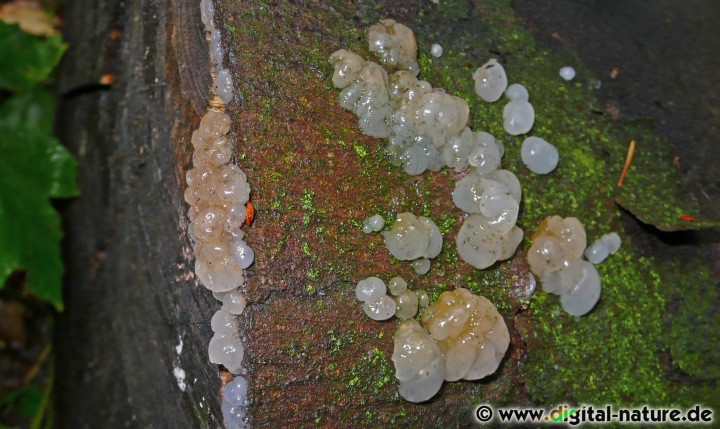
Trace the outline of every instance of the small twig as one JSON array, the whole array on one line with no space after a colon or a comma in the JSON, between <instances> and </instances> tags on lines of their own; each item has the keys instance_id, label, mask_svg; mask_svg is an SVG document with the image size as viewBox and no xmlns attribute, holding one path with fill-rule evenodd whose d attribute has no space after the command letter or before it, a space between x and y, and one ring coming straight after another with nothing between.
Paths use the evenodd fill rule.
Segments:
<instances>
[{"instance_id":1,"label":"small twig","mask_svg":"<svg viewBox=\"0 0 720 429\"><path fill-rule=\"evenodd\" d=\"M35 362L26 375L24 381L23 385L28 385L38 373L42 366L44 362L50 354L52 347L49 342L43 349Z\"/></svg>"},{"instance_id":2,"label":"small twig","mask_svg":"<svg viewBox=\"0 0 720 429\"><path fill-rule=\"evenodd\" d=\"M635 140L632 140L629 147L624 167L623 168L620 178L618 182L618 187L621 187L624 179L626 175L632 160L635 148Z\"/></svg>"}]
</instances>

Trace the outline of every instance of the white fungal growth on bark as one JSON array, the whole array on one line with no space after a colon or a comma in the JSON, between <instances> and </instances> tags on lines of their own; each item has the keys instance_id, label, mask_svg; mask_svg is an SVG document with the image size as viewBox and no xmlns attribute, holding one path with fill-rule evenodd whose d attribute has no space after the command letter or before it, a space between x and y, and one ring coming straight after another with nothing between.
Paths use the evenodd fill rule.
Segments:
<instances>
[{"instance_id":1,"label":"white fungal growth on bark","mask_svg":"<svg viewBox=\"0 0 720 429\"><path fill-rule=\"evenodd\" d=\"M417 78L410 57L414 59L416 43L411 30L394 22L383 21L369 31L371 49L382 55L384 68L342 48L331 55L330 62L334 67L333 84L342 90L339 98L342 106L359 116L359 127L368 135L387 139L387 150L392 164L402 167L407 174L419 175L428 170L439 171L444 165L460 173L471 167L471 174L454 197L457 206L469 213L477 213L470 225L461 230L463 237L458 236L459 253L464 260L480 268L487 267L499 259L512 256L522 237L522 231L514 228L520 201L520 185L513 173L500 169L504 148L491 134L468 129L469 110L468 103ZM404 220L398 224L397 236L392 230L383 232L388 249L397 259L408 260L431 257L423 255L424 235L418 233L409 220ZM501 65L494 59L475 71L476 88L483 97L493 101L499 99L507 88L507 78ZM527 101L527 90L516 84L508 94L511 99L508 120L514 133L528 132L534 121L532 107ZM480 227L479 223L487 223L488 233L479 238L469 226ZM473 188L481 178L487 193ZM426 263L417 263L415 267L420 273L428 267ZM413 53L401 61L399 52ZM364 231L372 231L372 226L366 221ZM474 205L482 198L482 210ZM492 234L489 244L481 243ZM512 197L506 198L508 190Z\"/></svg>"},{"instance_id":2,"label":"white fungal growth on bark","mask_svg":"<svg viewBox=\"0 0 720 429\"><path fill-rule=\"evenodd\" d=\"M541 138L532 136L524 139L521 149L521 158L524 164L533 172L537 174L547 174L554 170L557 166L559 161L559 154L555 146Z\"/></svg>"},{"instance_id":3,"label":"white fungal growth on bark","mask_svg":"<svg viewBox=\"0 0 720 429\"><path fill-rule=\"evenodd\" d=\"M592 258L599 257L594 250L589 252L586 248L587 242L585 229L578 219L570 217L564 219L559 216L551 216L542 221L538 230L533 236L533 242L528 254L528 262L533 273L539 277L545 291L559 295L562 308L569 314L575 316L581 316L589 312L596 304L599 299L601 291L601 281L597 270L592 263L581 259L584 254ZM602 245L606 247L605 243L599 240Z\"/></svg>"},{"instance_id":4,"label":"white fungal growth on bark","mask_svg":"<svg viewBox=\"0 0 720 429\"><path fill-rule=\"evenodd\" d=\"M432 259L438 256L442 247L442 235L433 221L423 216L417 217L411 213L406 212L399 214L396 221L390 230L382 233L385 239L385 245L393 256L400 260L414 260L420 258Z\"/></svg>"},{"instance_id":5,"label":"white fungal growth on bark","mask_svg":"<svg viewBox=\"0 0 720 429\"><path fill-rule=\"evenodd\" d=\"M438 392L444 380L453 381L462 379L475 380L483 378L495 372L503 358L510 342L509 332L502 317L492 303L484 297L475 295L462 287L453 291L443 292L436 303L426 308L422 317L422 325L411 319L405 321L397 329L394 336L394 352L392 357L396 370L396 377L400 382L399 390L402 397L411 402L422 402L430 399Z\"/></svg>"},{"instance_id":6,"label":"white fungal growth on bark","mask_svg":"<svg viewBox=\"0 0 720 429\"><path fill-rule=\"evenodd\" d=\"M431 51L430 51L432 56L438 58L442 56L443 52L443 47L440 45L436 43L431 46Z\"/></svg>"}]
</instances>

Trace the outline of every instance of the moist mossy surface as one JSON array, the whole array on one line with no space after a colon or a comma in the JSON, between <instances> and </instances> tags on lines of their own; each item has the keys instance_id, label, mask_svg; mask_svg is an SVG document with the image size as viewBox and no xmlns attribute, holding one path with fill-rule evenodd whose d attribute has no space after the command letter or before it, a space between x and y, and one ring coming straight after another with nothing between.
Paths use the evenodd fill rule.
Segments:
<instances>
[{"instance_id":1,"label":"moist mossy surface","mask_svg":"<svg viewBox=\"0 0 720 429\"><path fill-rule=\"evenodd\" d=\"M661 205L641 191L649 182L674 183L670 172L660 180L661 169L645 170L645 162L672 166L661 140L638 124L613 122L593 98L596 79L578 65L578 78L567 83L557 75L563 65L555 53L541 47L515 16L508 0L405 3L345 2L305 3L225 0L223 10L238 98L230 107L238 144L236 155L251 184L257 215L246 237L257 255L248 279L249 310L243 320L253 397L252 419L255 426L379 426L450 427L470 425L476 404L553 406L562 403L632 405L700 402L716 389L718 374L704 368L718 363L718 350L703 348L703 338L717 338L717 311L701 297L717 292L716 282L701 265L680 274L678 265L642 256L623 232L617 198L645 205L669 225L681 214L688 214L705 226L703 216L666 197ZM364 35L366 27L386 16L408 25L417 35L422 78L469 102L472 128L493 133L506 146L503 167L516 173L524 189L518 225L529 235L547 215L577 216L586 227L589 243L612 230L624 238L622 250L597 267L604 282L601 300L593 311L578 321L562 312L558 298L538 290L533 294L524 255L530 244L527 237L514 257L485 270L474 270L456 256L455 236L465 216L452 204L451 193L459 176L450 170L411 178L386 160L383 141L362 135L355 116L339 107L327 57L341 47L370 59ZM446 383L438 395L426 404L410 404L399 397L391 359L396 320L379 323L368 319L353 296L356 282L373 274L387 280L400 274L414 290L425 289L433 301L442 291L464 286L491 299L502 313L511 331L511 346L497 374L478 382ZM537 116L532 133L556 145L562 157L557 170L543 177L530 173L519 160L522 137L507 136L502 127L503 100L491 104L481 101L473 91L472 71L494 56L504 65L510 82L526 85ZM444 234L443 250L426 277L415 274L408 263L391 259L379 234L362 234L361 221L372 214L382 214L389 229L398 213L408 211L433 218ZM636 158L620 194L617 184L630 140L637 140ZM428 56L433 42L444 46L442 58ZM699 322L691 317L696 308L705 315Z\"/></svg>"}]
</instances>

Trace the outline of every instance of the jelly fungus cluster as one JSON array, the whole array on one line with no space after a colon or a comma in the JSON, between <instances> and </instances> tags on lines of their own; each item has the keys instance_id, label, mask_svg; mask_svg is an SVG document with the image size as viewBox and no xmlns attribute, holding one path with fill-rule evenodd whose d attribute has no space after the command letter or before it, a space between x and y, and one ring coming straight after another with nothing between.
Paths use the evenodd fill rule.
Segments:
<instances>
[{"instance_id":1,"label":"jelly fungus cluster","mask_svg":"<svg viewBox=\"0 0 720 429\"><path fill-rule=\"evenodd\" d=\"M246 300L239 289L245 282L244 272L254 261L254 252L244 240L244 233L240 228L246 219L246 205L249 201L250 189L246 176L238 167L229 163L232 155L232 145L227 135L230 128L230 117L222 112L208 111L200 122L200 127L192 134L192 143L194 148L193 167L186 175L187 187L184 200L191 206L188 213L190 219L189 234L194 243L195 272L202 284L213 293L214 297L222 302L222 307L212 316L211 325L214 335L209 344L208 351L211 362L225 366L232 374L240 374L245 349L239 335L237 317L245 310ZM245 412L240 413L242 406L224 406L235 411L232 421L244 422Z\"/></svg>"},{"instance_id":2,"label":"jelly fungus cluster","mask_svg":"<svg viewBox=\"0 0 720 429\"><path fill-rule=\"evenodd\" d=\"M533 273L539 277L545 291L559 295L562 307L569 314L575 316L581 316L589 312L595 305L600 297L601 287L600 277L594 265L581 259L586 247L586 232L579 220L573 217L563 218L559 216L549 216L541 223L539 229L533 236L532 245L528 253L528 262Z\"/></svg>"},{"instance_id":3,"label":"jelly fungus cluster","mask_svg":"<svg viewBox=\"0 0 720 429\"><path fill-rule=\"evenodd\" d=\"M206 31L210 33L210 50L215 66L215 87L217 95L223 103L229 103L233 98L233 83L229 69L223 66L225 52L222 47L220 30L215 24L215 8L213 0L200 0L201 19L205 27Z\"/></svg>"},{"instance_id":4,"label":"jelly fungus cluster","mask_svg":"<svg viewBox=\"0 0 720 429\"><path fill-rule=\"evenodd\" d=\"M475 295L463 288L442 293L437 302L426 308L422 315L422 325L413 319L416 315L419 307L427 307L427 294L409 290L406 281L400 277L391 278L387 286L379 277L370 277L360 281L355 289L356 298L363 303L364 312L372 319L378 321L387 320L394 316L404 320L394 334L394 352L392 358L395 364L397 378L400 382L399 391L402 397L411 402L423 402L434 396L439 390L443 381L470 380L480 379L496 371L508 347L510 339L506 324L494 305L484 297ZM387 295L388 290L395 299Z\"/></svg>"},{"instance_id":5,"label":"jelly fungus cluster","mask_svg":"<svg viewBox=\"0 0 720 429\"><path fill-rule=\"evenodd\" d=\"M515 226L521 195L519 182L512 172L500 169L504 148L490 133L468 129L469 108L467 102L417 78L415 37L410 29L392 20L385 20L369 29L370 51L380 52L384 67L346 50L338 50L329 58L334 67L333 84L342 90L339 97L341 105L359 116L359 127L368 135L388 139L387 150L394 165L402 165L406 173L417 176L427 170L438 171L445 166L460 172L471 170L457 185L453 198L458 207L470 214L458 236L458 250L463 260L479 268L486 268L498 260L511 257L522 238L522 231ZM398 259L411 260L435 257L424 255L426 239L418 219L409 213L399 216L392 230L383 233L388 250ZM507 81L501 65L492 61L476 75L489 83L482 89L498 99L506 89ZM418 272L426 272L430 263L420 260L412 266ZM504 84L496 84L497 79L504 80ZM364 224L364 231L373 230Z\"/></svg>"},{"instance_id":6,"label":"jelly fungus cluster","mask_svg":"<svg viewBox=\"0 0 720 429\"><path fill-rule=\"evenodd\" d=\"M408 212L399 214L391 229L382 233L386 246L391 254L399 260L417 261L413 262L413 266L418 273L425 274L429 270L430 264L429 260L438 256L442 247L443 238L438 228L432 220L422 216L418 217Z\"/></svg>"},{"instance_id":7,"label":"jelly fungus cluster","mask_svg":"<svg viewBox=\"0 0 720 429\"><path fill-rule=\"evenodd\" d=\"M394 336L394 352L392 357L396 370L396 377L400 382L399 390L402 397L411 402L422 402L431 398L438 392L444 381L469 380L478 380L495 372L507 350L510 339L508 330L502 317L492 303L484 297L475 295L466 289L458 289L442 293L437 302L425 309L422 316L422 325L414 320L407 320L400 325Z\"/></svg>"},{"instance_id":8,"label":"jelly fungus cluster","mask_svg":"<svg viewBox=\"0 0 720 429\"><path fill-rule=\"evenodd\" d=\"M253 210L249 202L250 188L245 175L237 166L231 163L233 144L228 135L231 124L230 116L223 112L210 110L201 119L199 128L192 133L193 157L193 168L186 173L187 188L183 197L190 206L188 213L190 221L188 232L193 244L195 259L195 272L201 282L223 306L212 316L211 327L214 333L208 347L210 362L224 366L235 377L223 389L222 413L227 427L232 429L249 427L247 416L249 408L247 379L237 374L246 372L242 367L244 352L244 345L239 333L238 315L242 314L246 306L246 299L241 290L245 280L244 272L254 261L254 252L244 240L244 233L240 228L243 223L250 223ZM229 69L224 66L225 51L222 47L221 33L215 24L215 6L212 0L200 0L201 19L208 36L210 54L215 65L215 91L221 103L230 103L233 98L233 84Z\"/></svg>"}]
</instances>

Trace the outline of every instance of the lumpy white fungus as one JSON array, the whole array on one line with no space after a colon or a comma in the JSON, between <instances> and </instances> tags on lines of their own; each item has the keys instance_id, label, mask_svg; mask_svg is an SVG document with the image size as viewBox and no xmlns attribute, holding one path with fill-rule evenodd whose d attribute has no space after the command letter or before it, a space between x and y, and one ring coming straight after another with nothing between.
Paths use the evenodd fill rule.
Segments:
<instances>
[{"instance_id":1,"label":"lumpy white fungus","mask_svg":"<svg viewBox=\"0 0 720 429\"><path fill-rule=\"evenodd\" d=\"M440 45L436 43L431 46L431 55L437 58L439 58L443 53L443 47Z\"/></svg>"},{"instance_id":2,"label":"lumpy white fungus","mask_svg":"<svg viewBox=\"0 0 720 429\"><path fill-rule=\"evenodd\" d=\"M398 318L403 319L408 319L412 318L417 314L418 306L419 301L417 293L407 290L395 298L397 306L397 310L395 314Z\"/></svg>"},{"instance_id":3,"label":"lumpy white fungus","mask_svg":"<svg viewBox=\"0 0 720 429\"><path fill-rule=\"evenodd\" d=\"M411 402L422 402L428 400L438 392L444 380L453 381L461 379L474 380L483 378L495 372L499 365L508 347L510 339L508 330L503 319L493 304L484 297L474 295L466 289L460 288L454 291L443 292L435 304L426 308L422 317L424 327L414 320L407 320L400 325L394 334L394 351L392 359L396 369L396 377L400 382L399 390L402 397Z\"/></svg>"},{"instance_id":4,"label":"lumpy white fungus","mask_svg":"<svg viewBox=\"0 0 720 429\"><path fill-rule=\"evenodd\" d=\"M604 234L600 239L605 242L608 248L610 254L614 254L620 249L621 243L621 239L619 235L614 232L610 232L612 233Z\"/></svg>"},{"instance_id":5,"label":"lumpy white fungus","mask_svg":"<svg viewBox=\"0 0 720 429\"><path fill-rule=\"evenodd\" d=\"M220 310L216 311L211 320L211 327L213 332L223 334L230 334L237 333L239 324L236 316L225 309L221 308Z\"/></svg>"},{"instance_id":6,"label":"lumpy white fungus","mask_svg":"<svg viewBox=\"0 0 720 429\"><path fill-rule=\"evenodd\" d=\"M567 67L562 67L559 72L559 74L564 80L569 81L573 79L576 75L576 71L572 67L566 66Z\"/></svg>"},{"instance_id":7,"label":"lumpy white fungus","mask_svg":"<svg viewBox=\"0 0 720 429\"><path fill-rule=\"evenodd\" d=\"M418 296L419 304L420 307L424 308L428 306L429 304L429 297L427 293L423 290L420 290L416 292Z\"/></svg>"},{"instance_id":8,"label":"lumpy white fungus","mask_svg":"<svg viewBox=\"0 0 720 429\"><path fill-rule=\"evenodd\" d=\"M243 376L238 376L224 386L223 391L224 401L233 406L239 406L246 407L249 405L247 380Z\"/></svg>"},{"instance_id":9,"label":"lumpy white fungus","mask_svg":"<svg viewBox=\"0 0 720 429\"><path fill-rule=\"evenodd\" d=\"M526 100L519 99L510 101L505 107L503 111L504 127L505 131L512 135L526 134L532 129L535 118L534 110L531 104Z\"/></svg>"},{"instance_id":10,"label":"lumpy white fungus","mask_svg":"<svg viewBox=\"0 0 720 429\"><path fill-rule=\"evenodd\" d=\"M236 289L244 283L243 270L251 264L254 257L252 251L244 241L235 239L244 220L245 205L249 199L250 189L245 176L240 169L233 165L228 165L229 143L226 136L230 126L230 119L225 113L210 111L202 118L199 129L193 133L192 143L195 148L193 159L194 167L186 175L188 187L185 193L185 201L192 206L189 212L192 234L195 240L194 251L196 258L196 273L205 287L215 292L225 292Z\"/></svg>"},{"instance_id":11,"label":"lumpy white fungus","mask_svg":"<svg viewBox=\"0 0 720 429\"><path fill-rule=\"evenodd\" d=\"M601 291L601 280L598 272L594 265L587 261L582 261L582 275L580 280L568 291L560 296L561 305L566 312L573 316L581 316L588 313L596 304L599 299Z\"/></svg>"},{"instance_id":12,"label":"lumpy white fungus","mask_svg":"<svg viewBox=\"0 0 720 429\"><path fill-rule=\"evenodd\" d=\"M425 258L421 258L414 261L410 264L415 272L422 275L426 274L430 270L431 266L431 264L429 260Z\"/></svg>"},{"instance_id":13,"label":"lumpy white fungus","mask_svg":"<svg viewBox=\"0 0 720 429\"><path fill-rule=\"evenodd\" d=\"M399 391L401 396L405 399L412 402L422 402L431 398L439 391L445 377L445 367L443 357L438 344L430 335L417 321L410 319L405 321L399 326L394 335L394 352L392 357L395 367L395 375L400 382Z\"/></svg>"},{"instance_id":14,"label":"lumpy white fungus","mask_svg":"<svg viewBox=\"0 0 720 429\"><path fill-rule=\"evenodd\" d=\"M407 282L401 277L393 277L388 283L387 287L390 293L394 296L398 296L404 293L407 289Z\"/></svg>"},{"instance_id":15,"label":"lumpy white fungus","mask_svg":"<svg viewBox=\"0 0 720 429\"><path fill-rule=\"evenodd\" d=\"M531 271L539 277L545 291L559 295L564 310L569 314L575 316L581 316L589 312L596 304L599 298L601 289L601 281L596 269L590 262L580 259L586 250L587 239L585 230L581 223L575 218L569 217L551 216L542 221L538 230L533 236L533 242L528 254L528 261Z\"/></svg>"},{"instance_id":16,"label":"lumpy white fungus","mask_svg":"<svg viewBox=\"0 0 720 429\"><path fill-rule=\"evenodd\" d=\"M597 240L585 249L584 254L586 259L593 264L598 264L604 261L609 255L609 248L606 242L600 239L601 240Z\"/></svg>"},{"instance_id":17,"label":"lumpy white fungus","mask_svg":"<svg viewBox=\"0 0 720 429\"><path fill-rule=\"evenodd\" d=\"M509 86L505 92L506 97L512 101L518 100L522 100L529 101L529 94L526 88L522 85L517 83Z\"/></svg>"},{"instance_id":18,"label":"lumpy white fungus","mask_svg":"<svg viewBox=\"0 0 720 429\"><path fill-rule=\"evenodd\" d=\"M250 427L248 423L247 416L248 407L240 405L232 405L226 402L222 402L221 411L226 424L226 429L244 429Z\"/></svg>"},{"instance_id":19,"label":"lumpy white fungus","mask_svg":"<svg viewBox=\"0 0 720 429\"><path fill-rule=\"evenodd\" d=\"M385 221L383 217L379 215L374 215L369 217L364 220L362 228L363 232L367 234L380 231L385 226Z\"/></svg>"},{"instance_id":20,"label":"lumpy white fungus","mask_svg":"<svg viewBox=\"0 0 720 429\"><path fill-rule=\"evenodd\" d=\"M357 284L355 293L358 300L362 302L372 302L386 294L387 290L385 283L379 277L369 277L362 280Z\"/></svg>"},{"instance_id":21,"label":"lumpy white fungus","mask_svg":"<svg viewBox=\"0 0 720 429\"><path fill-rule=\"evenodd\" d=\"M431 259L436 257L440 252L442 245L442 236L439 230L432 220L423 216L417 217L411 213L406 212L398 215L397 219L390 230L382 233L385 239L385 245L393 256L400 260L412 260L420 258L424 258Z\"/></svg>"},{"instance_id":22,"label":"lumpy white fungus","mask_svg":"<svg viewBox=\"0 0 720 429\"><path fill-rule=\"evenodd\" d=\"M445 360L445 380L452 381L461 379L474 380L483 378L495 372L499 365L508 347L510 340L509 333L503 318L492 303L484 297L475 295L463 287L455 290L443 292L435 303L423 311L422 322L439 345Z\"/></svg>"},{"instance_id":23,"label":"lumpy white fungus","mask_svg":"<svg viewBox=\"0 0 720 429\"><path fill-rule=\"evenodd\" d=\"M419 67L416 60L417 52L417 45L413 32L407 27L391 19L385 19L369 28L368 33L369 49L379 55L384 66L390 70L400 69L409 71L415 75L419 73Z\"/></svg>"},{"instance_id":24,"label":"lumpy white fungus","mask_svg":"<svg viewBox=\"0 0 720 429\"><path fill-rule=\"evenodd\" d=\"M490 102L495 102L500 98L507 88L507 77L503 66L495 59L491 59L473 72L473 78L475 82L475 92L484 100Z\"/></svg>"},{"instance_id":25,"label":"lumpy white fungus","mask_svg":"<svg viewBox=\"0 0 720 429\"><path fill-rule=\"evenodd\" d=\"M489 267L499 260L511 257L522 238L522 231L514 225L505 225L502 219L496 222L480 214L473 214L468 217L459 230L456 241L459 256L466 262L475 267L481 269Z\"/></svg>"},{"instance_id":26,"label":"lumpy white fungus","mask_svg":"<svg viewBox=\"0 0 720 429\"><path fill-rule=\"evenodd\" d=\"M387 295L382 295L371 302L367 301L363 304L363 309L367 316L374 320L379 321L390 319L395 314L397 306L395 301Z\"/></svg>"},{"instance_id":27,"label":"lumpy white fungus","mask_svg":"<svg viewBox=\"0 0 720 429\"><path fill-rule=\"evenodd\" d=\"M247 304L246 299L242 293L237 290L232 290L232 291L223 293L219 293L213 292L213 296L217 299L222 302L223 306L222 308L233 314L238 315L242 314Z\"/></svg>"},{"instance_id":28,"label":"lumpy white fungus","mask_svg":"<svg viewBox=\"0 0 720 429\"><path fill-rule=\"evenodd\" d=\"M524 164L533 172L537 174L546 174L552 171L556 168L559 161L559 154L556 147L539 137L532 136L524 139L521 149L521 158Z\"/></svg>"},{"instance_id":29,"label":"lumpy white fungus","mask_svg":"<svg viewBox=\"0 0 720 429\"><path fill-rule=\"evenodd\" d=\"M210 341L208 349L210 361L213 363L223 365L231 372L237 374L240 370L244 354L244 347L242 342L236 333L231 334L223 333L216 333Z\"/></svg>"},{"instance_id":30,"label":"lumpy white fungus","mask_svg":"<svg viewBox=\"0 0 720 429\"><path fill-rule=\"evenodd\" d=\"M210 111L201 119L199 128L193 133L191 141L194 148L193 167L186 175L187 187L184 197L190 208L188 212L190 220L189 233L194 242L195 272L202 284L213 292L215 297L223 302L223 307L212 317L211 326L216 333L208 348L211 362L223 365L231 372L236 373L240 368L243 356L243 345L238 333L236 315L241 314L246 306L246 300L237 289L244 284L244 272L253 262L255 254L243 239L244 235L240 227L245 221L245 205L249 201L250 191L246 176L237 166L229 164L231 153L231 144L227 137L230 127L230 117L225 113Z\"/></svg>"}]
</instances>

